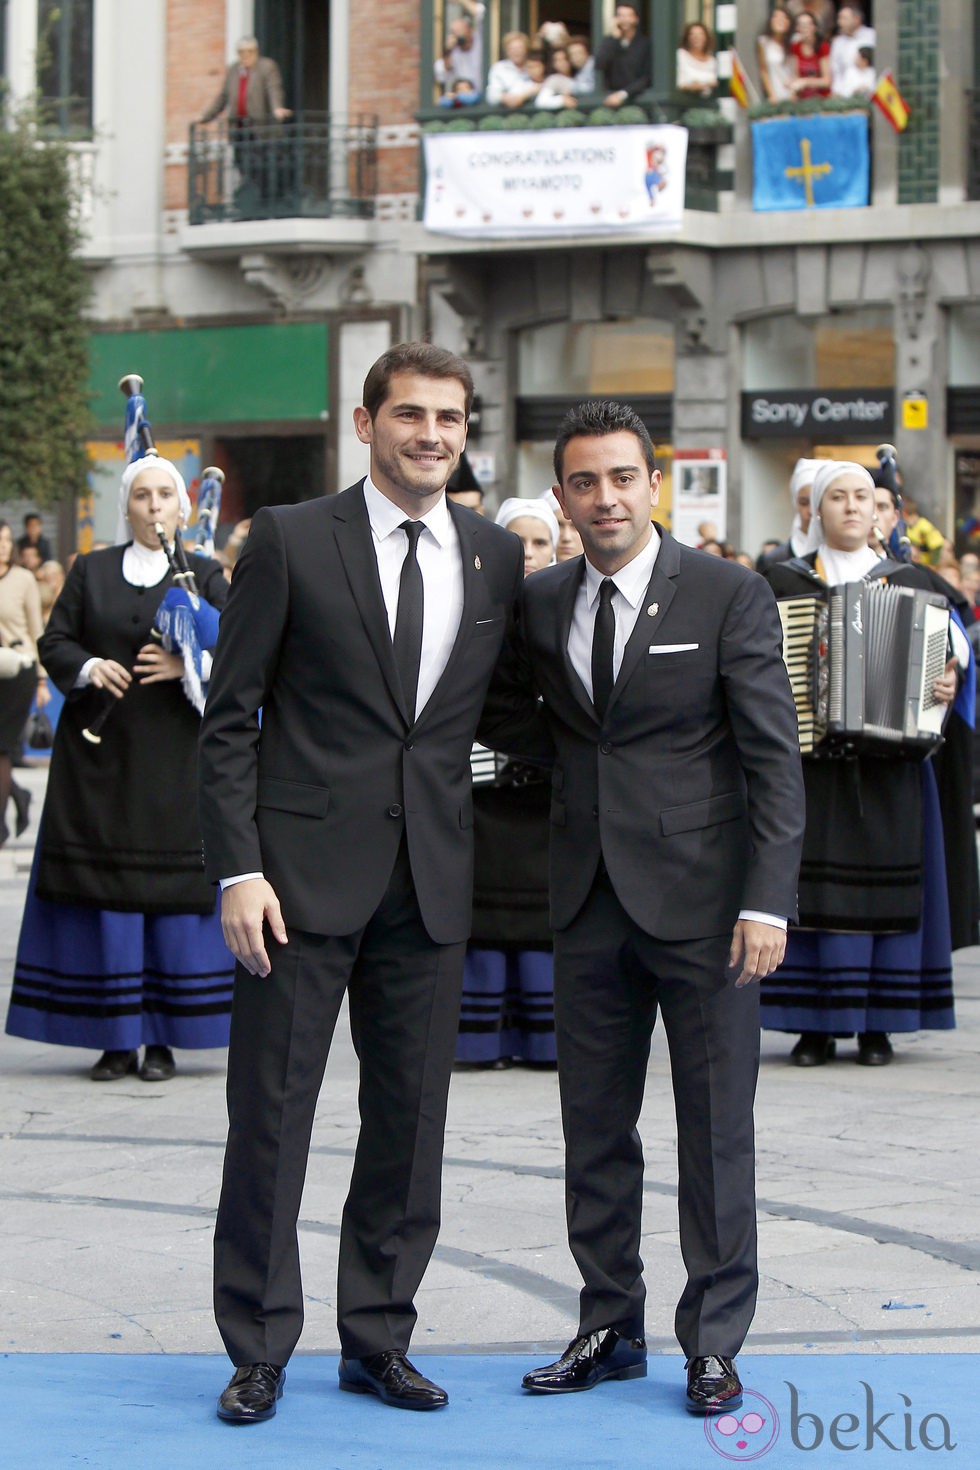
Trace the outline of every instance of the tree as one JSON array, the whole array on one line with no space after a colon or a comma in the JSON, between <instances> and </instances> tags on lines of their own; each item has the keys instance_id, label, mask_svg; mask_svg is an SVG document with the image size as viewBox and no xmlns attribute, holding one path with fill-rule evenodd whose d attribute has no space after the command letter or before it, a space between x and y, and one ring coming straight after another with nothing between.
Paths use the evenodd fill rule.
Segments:
<instances>
[{"instance_id":1,"label":"tree","mask_svg":"<svg viewBox=\"0 0 980 1470\"><path fill-rule=\"evenodd\" d=\"M87 395L88 331L82 315L91 290L86 270L79 257L80 232L69 150L59 139L39 140L33 117L25 111L0 130L0 279L4 284L0 326L0 500L23 498L43 506L85 493L88 463L84 442L93 429Z\"/></svg>"}]
</instances>

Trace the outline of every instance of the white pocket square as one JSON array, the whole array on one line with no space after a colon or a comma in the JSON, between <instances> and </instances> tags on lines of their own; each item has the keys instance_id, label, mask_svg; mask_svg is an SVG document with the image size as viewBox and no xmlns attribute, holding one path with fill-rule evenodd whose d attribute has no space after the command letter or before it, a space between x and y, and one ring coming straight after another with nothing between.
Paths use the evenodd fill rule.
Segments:
<instances>
[{"instance_id":1,"label":"white pocket square","mask_svg":"<svg viewBox=\"0 0 980 1470\"><path fill-rule=\"evenodd\" d=\"M659 645L650 646L648 650L649 654L666 654L683 652L696 650L700 647L699 643L679 643L681 644Z\"/></svg>"}]
</instances>

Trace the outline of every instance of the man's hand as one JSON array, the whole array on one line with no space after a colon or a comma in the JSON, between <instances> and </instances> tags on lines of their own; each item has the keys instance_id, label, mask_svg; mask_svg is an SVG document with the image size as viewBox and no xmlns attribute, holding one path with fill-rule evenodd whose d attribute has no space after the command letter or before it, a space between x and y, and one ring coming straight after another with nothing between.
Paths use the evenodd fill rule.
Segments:
<instances>
[{"instance_id":1,"label":"man's hand","mask_svg":"<svg viewBox=\"0 0 980 1470\"><path fill-rule=\"evenodd\" d=\"M772 973L784 959L786 945L786 932L780 928L757 920L738 919L734 928L732 943L729 956L729 967L734 969L741 963L742 969L735 982L736 986L740 987L758 980Z\"/></svg>"},{"instance_id":2,"label":"man's hand","mask_svg":"<svg viewBox=\"0 0 980 1470\"><path fill-rule=\"evenodd\" d=\"M625 102L628 96L628 92L621 90L607 94L604 100L604 105L610 108L617 108Z\"/></svg>"},{"instance_id":3,"label":"man's hand","mask_svg":"<svg viewBox=\"0 0 980 1470\"><path fill-rule=\"evenodd\" d=\"M263 922L267 919L273 936L279 944L284 945L288 942L278 899L273 888L264 878L244 879L223 890L221 902L221 920L224 939L229 950L250 974L265 977L270 973L271 965L263 940Z\"/></svg>"}]
</instances>

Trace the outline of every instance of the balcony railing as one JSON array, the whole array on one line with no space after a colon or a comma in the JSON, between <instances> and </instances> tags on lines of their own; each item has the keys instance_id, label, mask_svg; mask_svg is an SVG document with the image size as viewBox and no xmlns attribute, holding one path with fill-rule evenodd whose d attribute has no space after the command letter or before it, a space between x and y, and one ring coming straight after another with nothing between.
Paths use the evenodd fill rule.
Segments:
<instances>
[{"instance_id":1,"label":"balcony railing","mask_svg":"<svg viewBox=\"0 0 980 1470\"><path fill-rule=\"evenodd\" d=\"M285 123L241 124L223 119L209 124L194 123L190 126L188 165L188 211L190 224L301 217L373 219L377 189L377 117L364 115L342 120L316 113L304 113Z\"/></svg>"},{"instance_id":2,"label":"balcony railing","mask_svg":"<svg viewBox=\"0 0 980 1470\"><path fill-rule=\"evenodd\" d=\"M970 90L967 94L967 130L968 149L966 197L971 200L980 200L980 90Z\"/></svg>"}]
</instances>

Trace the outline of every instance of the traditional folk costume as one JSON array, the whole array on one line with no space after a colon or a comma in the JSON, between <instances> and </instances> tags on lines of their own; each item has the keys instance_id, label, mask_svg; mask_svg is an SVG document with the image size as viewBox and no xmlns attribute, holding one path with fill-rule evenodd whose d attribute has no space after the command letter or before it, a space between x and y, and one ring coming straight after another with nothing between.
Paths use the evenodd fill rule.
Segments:
<instances>
[{"instance_id":1,"label":"traditional folk costume","mask_svg":"<svg viewBox=\"0 0 980 1470\"><path fill-rule=\"evenodd\" d=\"M457 1061L490 1067L515 1061L553 1067L555 1060L553 941L549 918L548 857L551 792L549 773L512 760L497 770L492 753L477 745L470 762L474 773L474 849L475 855L473 929L465 960L459 1032L456 1051ZM535 499L509 498L501 506L495 521L504 527L526 515L543 521L557 547L558 523L546 497Z\"/></svg>"},{"instance_id":2,"label":"traditional folk costume","mask_svg":"<svg viewBox=\"0 0 980 1470\"><path fill-rule=\"evenodd\" d=\"M906 1032L954 1027L951 949L976 941L976 860L971 829L967 834L971 855L964 871L947 874L946 849L963 851L962 831L948 830L972 828L972 807L956 810L956 797L941 813L936 770L940 767L943 786L956 790L967 779L970 742L958 702L947 723L946 744L938 756L925 761L818 749L803 758L807 819L799 886L799 926L790 929L784 963L762 983L762 1026L768 1030L835 1035ZM765 571L778 599L828 593L830 586L886 573L888 582L936 590L937 578L924 569L884 562L869 547L847 553L821 544L804 556ZM811 546L820 539L817 509L822 493L843 467L822 470L815 481Z\"/></svg>"},{"instance_id":3,"label":"traditional folk costume","mask_svg":"<svg viewBox=\"0 0 980 1470\"><path fill-rule=\"evenodd\" d=\"M127 1051L140 1047L213 1048L227 1046L234 964L222 938L214 889L205 878L196 803L196 753L200 716L178 680L132 684L102 727L99 745L82 736L112 696L88 682L89 665L107 657L131 668L136 652L148 642L156 613L173 580L166 554L133 541L76 558L41 643L46 670L67 697L56 734L46 799L22 925L6 1029L10 1034L59 1045ZM220 609L228 592L221 566L210 558L191 558L203 599ZM123 518L133 478L149 463L172 472L186 514L190 506L179 470L159 458L127 466L120 495Z\"/></svg>"}]
</instances>

